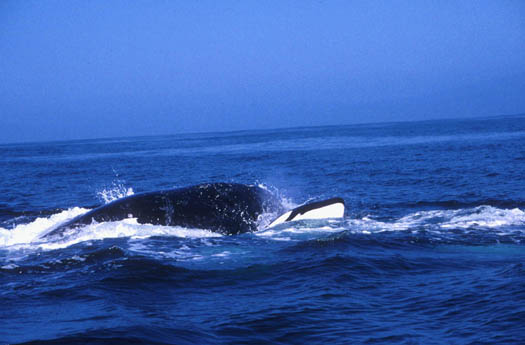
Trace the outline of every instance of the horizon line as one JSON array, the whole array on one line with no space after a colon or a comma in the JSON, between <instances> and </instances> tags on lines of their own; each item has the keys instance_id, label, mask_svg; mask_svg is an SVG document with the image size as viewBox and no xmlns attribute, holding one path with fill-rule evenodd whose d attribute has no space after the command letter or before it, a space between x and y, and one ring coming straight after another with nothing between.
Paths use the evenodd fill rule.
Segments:
<instances>
[{"instance_id":1,"label":"horizon line","mask_svg":"<svg viewBox=\"0 0 525 345\"><path fill-rule=\"evenodd\" d=\"M264 128L256 129L252 128L233 130L201 131L178 132L167 134L126 135L120 136L106 136L90 138L63 139L51 140L19 141L8 141L6 142L0 141L0 146L13 145L42 144L46 144L70 142L95 141L100 140L126 139L139 138L145 138L169 136L179 135L216 134L234 133L283 130L311 128L318 128L342 126L359 126L377 124L415 123L422 122L459 120L490 119L516 117L525 117L525 112L519 112L521 113L493 115L477 116L470 116L459 118L446 117L442 118L419 119L411 120L385 121L356 122L352 123L334 124L303 126L280 127Z\"/></svg>"}]
</instances>

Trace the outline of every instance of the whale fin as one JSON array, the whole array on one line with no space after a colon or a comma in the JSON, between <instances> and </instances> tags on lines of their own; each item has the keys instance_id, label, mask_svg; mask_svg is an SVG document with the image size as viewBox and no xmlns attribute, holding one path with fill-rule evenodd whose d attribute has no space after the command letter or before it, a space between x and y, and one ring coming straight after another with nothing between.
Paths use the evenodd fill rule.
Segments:
<instances>
[{"instance_id":1,"label":"whale fin","mask_svg":"<svg viewBox=\"0 0 525 345\"><path fill-rule=\"evenodd\" d=\"M285 213L273 221L268 227L272 227L289 221L294 221L308 219L342 218L344 215L344 199L337 197L321 201L305 204Z\"/></svg>"}]
</instances>

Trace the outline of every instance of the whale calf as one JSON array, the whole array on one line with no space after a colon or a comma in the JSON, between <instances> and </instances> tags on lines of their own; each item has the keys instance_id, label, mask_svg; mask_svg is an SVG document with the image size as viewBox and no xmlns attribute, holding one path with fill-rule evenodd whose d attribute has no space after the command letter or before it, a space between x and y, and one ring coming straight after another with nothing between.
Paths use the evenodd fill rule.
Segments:
<instances>
[{"instance_id":1,"label":"whale calf","mask_svg":"<svg viewBox=\"0 0 525 345\"><path fill-rule=\"evenodd\" d=\"M280 214L285 210L278 199L268 191L260 187L234 183L208 183L182 188L136 194L122 198L96 208L84 214L78 216L52 229L40 238L45 238L57 236L62 236L72 230L97 222L119 221L128 218L136 218L137 223L207 229L222 234L231 235L257 231L259 217L265 213L273 213ZM344 201L339 197L301 206L284 214L272 222L271 227L285 222L301 219L312 219L342 217L344 212Z\"/></svg>"}]
</instances>

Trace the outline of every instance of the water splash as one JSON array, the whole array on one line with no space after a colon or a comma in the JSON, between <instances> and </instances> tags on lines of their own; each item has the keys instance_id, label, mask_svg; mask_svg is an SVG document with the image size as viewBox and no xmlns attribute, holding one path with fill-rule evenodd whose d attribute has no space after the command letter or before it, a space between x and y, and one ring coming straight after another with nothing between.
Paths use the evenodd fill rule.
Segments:
<instances>
[{"instance_id":1,"label":"water splash","mask_svg":"<svg viewBox=\"0 0 525 345\"><path fill-rule=\"evenodd\" d=\"M126 187L122 182L118 181L112 183L111 187L105 188L97 193L99 199L106 204L118 199L135 194L131 187Z\"/></svg>"},{"instance_id":2,"label":"water splash","mask_svg":"<svg viewBox=\"0 0 525 345\"><path fill-rule=\"evenodd\" d=\"M432 232L447 233L453 230L458 230L463 232L474 231L492 231L499 235L518 234L525 234L525 211L517 208L513 209L502 209L490 206L477 206L479 207L454 210L436 210L415 212L391 221L379 221L367 216L356 220L351 218L302 221L282 224L273 228L259 230L254 236L280 241L295 240L304 240L330 233L347 230L357 233L369 234L388 231L425 230ZM81 242L111 238L128 238L140 240L154 236L163 236L183 238L196 238L223 237L206 229L194 229L175 226L165 226L146 224L139 224L135 218L131 218L114 222L94 223L74 231L59 239L41 239L40 237L54 227L89 210L84 208L75 207L47 217L42 217L26 224L20 224L11 230L0 228L0 249L15 250L24 248L49 250L67 247Z\"/></svg>"},{"instance_id":3,"label":"water splash","mask_svg":"<svg viewBox=\"0 0 525 345\"><path fill-rule=\"evenodd\" d=\"M25 224L20 224L11 230L0 228L0 247L7 247L19 245L27 245L39 241L39 237L55 226L64 222L69 219L75 217L88 211L88 209L78 207L74 207L56 214L54 214L48 217L40 217L29 223Z\"/></svg>"},{"instance_id":4,"label":"water splash","mask_svg":"<svg viewBox=\"0 0 525 345\"><path fill-rule=\"evenodd\" d=\"M321 233L331 233L346 230L356 233L370 234L388 231L395 231L424 230L437 233L447 233L457 229L462 232L475 231L483 232L496 230L498 235L521 234L525 233L525 212L520 209L502 209L490 206L478 206L478 207L453 210L441 210L421 211L409 214L403 217L389 221L380 221L368 216L355 219L351 218L322 220L308 220L282 224L276 227L260 231L255 235L278 240L304 240L306 236L310 236Z\"/></svg>"},{"instance_id":5,"label":"water splash","mask_svg":"<svg viewBox=\"0 0 525 345\"><path fill-rule=\"evenodd\" d=\"M366 217L359 219L348 221L348 225L354 228L366 231L394 231L407 230L417 228L422 228L428 230L440 230L461 229L465 230L472 229L488 229L513 227L525 225L525 212L519 208L511 209L502 209L491 206L482 205L477 207L452 210L441 210L421 211L409 214L393 222L382 222Z\"/></svg>"},{"instance_id":6,"label":"water splash","mask_svg":"<svg viewBox=\"0 0 525 345\"><path fill-rule=\"evenodd\" d=\"M279 202L285 210L290 210L295 208L299 206L299 204L294 203L291 198L288 197L279 190L278 188L261 183L257 183L256 186L267 191L276 197ZM272 212L266 212L260 215L257 220L257 227L259 230L264 229L276 219L284 213L283 211L276 211Z\"/></svg>"}]
</instances>

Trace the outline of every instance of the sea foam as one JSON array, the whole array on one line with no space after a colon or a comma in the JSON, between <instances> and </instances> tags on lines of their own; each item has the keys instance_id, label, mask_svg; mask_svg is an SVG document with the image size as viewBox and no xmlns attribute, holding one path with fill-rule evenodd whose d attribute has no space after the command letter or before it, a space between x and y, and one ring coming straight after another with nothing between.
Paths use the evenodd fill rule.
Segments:
<instances>
[{"instance_id":1,"label":"sea foam","mask_svg":"<svg viewBox=\"0 0 525 345\"><path fill-rule=\"evenodd\" d=\"M358 233L372 233L388 231L401 231L410 230L449 231L453 229L481 231L495 229L502 235L514 232L521 232L525 223L525 212L519 208L509 209L502 209L490 206L477 206L479 207L451 210L435 210L414 212L400 218L389 221L379 221L370 216L354 219L353 218L303 221L282 224L276 227L267 229L261 228L255 236L281 241L294 240L302 240L314 236L346 230ZM120 221L89 224L80 229L73 230L60 238L40 239L46 232L65 221L88 211L86 208L75 207L47 217L40 217L27 224L20 224L11 230L0 228L0 248L5 249L36 248L47 250L62 248L82 242L112 238L120 238L143 239L155 236L170 236L182 238L198 238L221 237L222 235L203 229L194 229L176 226L165 226L146 224L139 224L135 218L130 218Z\"/></svg>"}]
</instances>

